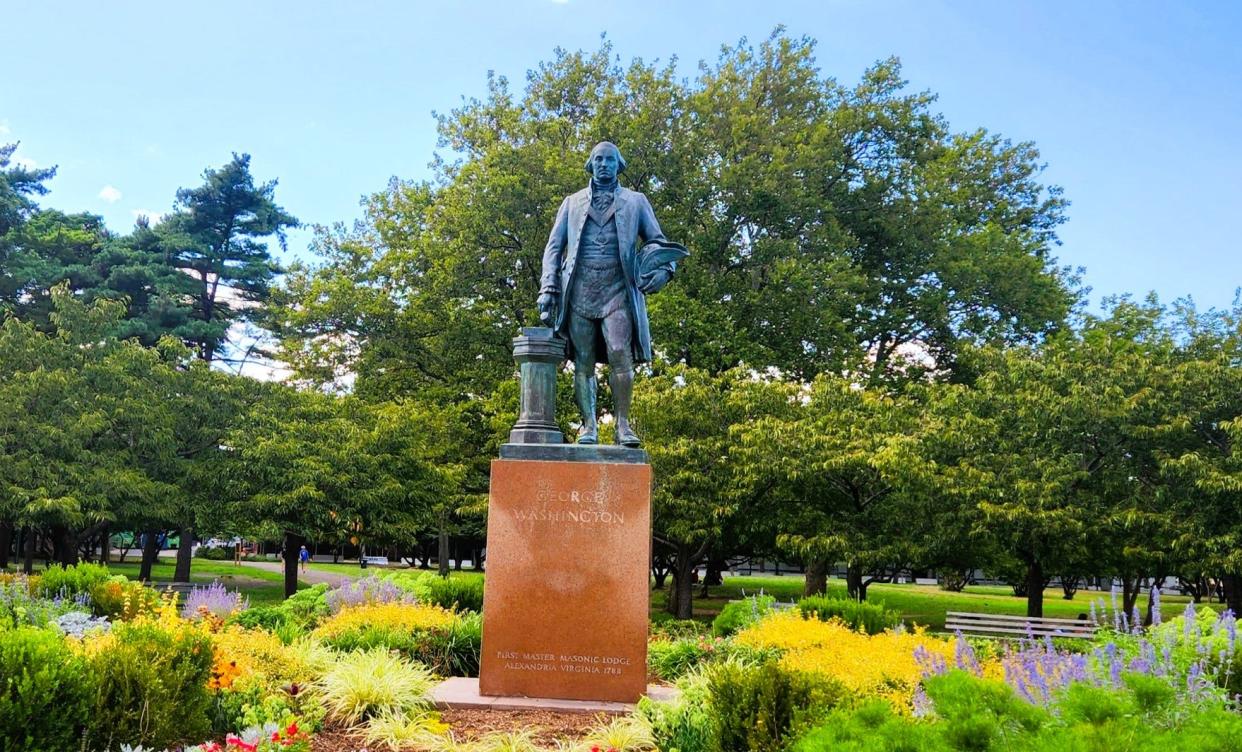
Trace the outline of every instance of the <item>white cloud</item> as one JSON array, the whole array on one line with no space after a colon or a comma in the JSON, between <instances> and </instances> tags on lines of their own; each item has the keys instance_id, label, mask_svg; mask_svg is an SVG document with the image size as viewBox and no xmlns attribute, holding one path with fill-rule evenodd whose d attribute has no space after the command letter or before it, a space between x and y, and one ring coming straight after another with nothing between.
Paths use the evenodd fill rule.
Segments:
<instances>
[{"instance_id":1,"label":"white cloud","mask_svg":"<svg viewBox=\"0 0 1242 752\"><path fill-rule=\"evenodd\" d=\"M98 195L101 199L108 203L114 203L118 201L122 198L122 194L120 190L110 184L108 184L101 189Z\"/></svg>"},{"instance_id":2,"label":"white cloud","mask_svg":"<svg viewBox=\"0 0 1242 752\"><path fill-rule=\"evenodd\" d=\"M166 213L144 209L135 209L131 210L131 214L136 220L140 217L144 216L148 218L150 225L157 225L164 217Z\"/></svg>"}]
</instances>

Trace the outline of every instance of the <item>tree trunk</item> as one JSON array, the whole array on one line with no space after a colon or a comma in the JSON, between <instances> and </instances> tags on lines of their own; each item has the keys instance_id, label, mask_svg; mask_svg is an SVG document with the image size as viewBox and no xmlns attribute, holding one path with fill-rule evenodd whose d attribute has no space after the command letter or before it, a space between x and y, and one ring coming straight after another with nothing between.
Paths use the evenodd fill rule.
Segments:
<instances>
[{"instance_id":1,"label":"tree trunk","mask_svg":"<svg viewBox=\"0 0 1242 752\"><path fill-rule=\"evenodd\" d=\"M1082 581L1080 577L1071 575L1063 575L1060 577L1064 600L1073 600L1081 585Z\"/></svg>"},{"instance_id":2,"label":"tree trunk","mask_svg":"<svg viewBox=\"0 0 1242 752\"><path fill-rule=\"evenodd\" d=\"M23 529L23 547L24 551L23 560L23 572L28 575L33 574L33 562L35 547L35 531L33 527L28 525Z\"/></svg>"},{"instance_id":3,"label":"tree trunk","mask_svg":"<svg viewBox=\"0 0 1242 752\"><path fill-rule=\"evenodd\" d=\"M723 577L722 575L725 564L724 559L714 558L709 559L705 568L705 572L700 589L700 598L706 598L710 596L709 587L723 585Z\"/></svg>"},{"instance_id":4,"label":"tree trunk","mask_svg":"<svg viewBox=\"0 0 1242 752\"><path fill-rule=\"evenodd\" d=\"M1153 623L1153 610L1154 600L1150 597L1150 593L1163 587L1166 577L1164 576L1158 576L1153 579L1152 588L1148 590L1149 597L1146 606L1145 613L1144 626L1151 626Z\"/></svg>"},{"instance_id":5,"label":"tree trunk","mask_svg":"<svg viewBox=\"0 0 1242 752\"><path fill-rule=\"evenodd\" d=\"M1242 575L1236 574L1226 574L1221 578L1223 586L1225 601L1229 609L1235 614L1242 614Z\"/></svg>"},{"instance_id":6,"label":"tree trunk","mask_svg":"<svg viewBox=\"0 0 1242 752\"><path fill-rule=\"evenodd\" d=\"M804 587L804 596L825 595L827 588L827 574L828 566L825 560L818 558L811 558L806 563L806 567Z\"/></svg>"},{"instance_id":7,"label":"tree trunk","mask_svg":"<svg viewBox=\"0 0 1242 752\"><path fill-rule=\"evenodd\" d=\"M1142 589L1142 582L1144 578L1140 575L1127 576L1123 574L1121 577L1123 588L1122 610L1125 616L1126 620L1133 620L1136 604Z\"/></svg>"},{"instance_id":8,"label":"tree trunk","mask_svg":"<svg viewBox=\"0 0 1242 752\"><path fill-rule=\"evenodd\" d=\"M13 527L11 523L3 521L0 525L0 570L4 570L8 566L10 558L10 547L12 544L12 535Z\"/></svg>"},{"instance_id":9,"label":"tree trunk","mask_svg":"<svg viewBox=\"0 0 1242 752\"><path fill-rule=\"evenodd\" d=\"M305 538L291 532L286 532L284 540L284 597L288 598L297 592L298 582L298 558L301 546L305 543Z\"/></svg>"},{"instance_id":10,"label":"tree trunk","mask_svg":"<svg viewBox=\"0 0 1242 752\"><path fill-rule=\"evenodd\" d=\"M869 584L864 579L864 572L861 567L854 564L847 564L846 581L847 579L847 593L849 598L856 601L865 601L867 597L867 589Z\"/></svg>"},{"instance_id":11,"label":"tree trunk","mask_svg":"<svg viewBox=\"0 0 1242 752\"><path fill-rule=\"evenodd\" d=\"M966 568L961 569L947 569L940 572L938 579L938 587L942 590L950 592L962 592L966 586L970 584L973 570Z\"/></svg>"},{"instance_id":12,"label":"tree trunk","mask_svg":"<svg viewBox=\"0 0 1242 752\"><path fill-rule=\"evenodd\" d=\"M56 562L66 567L70 567L78 564L77 538L69 527L61 525L52 526L50 534L53 550L53 557Z\"/></svg>"},{"instance_id":13,"label":"tree trunk","mask_svg":"<svg viewBox=\"0 0 1242 752\"><path fill-rule=\"evenodd\" d=\"M1043 618L1043 594L1046 583L1044 579L1042 564L1038 561L1028 561L1026 579L1027 617Z\"/></svg>"},{"instance_id":14,"label":"tree trunk","mask_svg":"<svg viewBox=\"0 0 1242 752\"><path fill-rule=\"evenodd\" d=\"M438 566L438 574L442 577L448 577L449 573L450 543L449 533L446 525L442 525L439 531L438 540L438 552L437 556Z\"/></svg>"},{"instance_id":15,"label":"tree trunk","mask_svg":"<svg viewBox=\"0 0 1242 752\"><path fill-rule=\"evenodd\" d=\"M100 563L106 566L111 562L111 535L109 526L105 525L103 530L100 535Z\"/></svg>"},{"instance_id":16,"label":"tree trunk","mask_svg":"<svg viewBox=\"0 0 1242 752\"><path fill-rule=\"evenodd\" d=\"M667 611L678 619L690 619L693 615L693 575L696 566L696 562L688 546L678 545L672 557L671 567L672 581L670 585Z\"/></svg>"},{"instance_id":17,"label":"tree trunk","mask_svg":"<svg viewBox=\"0 0 1242 752\"><path fill-rule=\"evenodd\" d=\"M179 531L180 541L177 554L174 578L174 582L189 582L190 578L194 538L193 526L183 526Z\"/></svg>"},{"instance_id":18,"label":"tree trunk","mask_svg":"<svg viewBox=\"0 0 1242 752\"><path fill-rule=\"evenodd\" d=\"M151 577L152 567L158 554L158 532L149 530L142 533L143 538L142 549L142 556L139 574L139 580L145 582L151 581Z\"/></svg>"}]
</instances>

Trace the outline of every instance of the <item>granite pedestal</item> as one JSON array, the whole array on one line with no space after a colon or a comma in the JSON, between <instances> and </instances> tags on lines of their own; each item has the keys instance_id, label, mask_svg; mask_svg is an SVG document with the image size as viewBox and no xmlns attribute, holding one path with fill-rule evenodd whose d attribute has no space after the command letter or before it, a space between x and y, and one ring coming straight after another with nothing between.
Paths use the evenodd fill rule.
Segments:
<instances>
[{"instance_id":1,"label":"granite pedestal","mask_svg":"<svg viewBox=\"0 0 1242 752\"><path fill-rule=\"evenodd\" d=\"M479 691L484 696L530 697L634 703L647 691L646 665L651 527L650 499L651 473L644 451L619 447L557 444L506 444L492 464L487 543L487 585L484 598L482 656Z\"/></svg>"}]
</instances>

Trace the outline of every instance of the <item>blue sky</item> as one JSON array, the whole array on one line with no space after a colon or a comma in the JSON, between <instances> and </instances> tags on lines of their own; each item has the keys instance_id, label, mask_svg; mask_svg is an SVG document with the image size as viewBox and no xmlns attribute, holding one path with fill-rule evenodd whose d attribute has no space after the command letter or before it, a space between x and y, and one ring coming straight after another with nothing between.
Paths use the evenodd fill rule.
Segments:
<instances>
[{"instance_id":1,"label":"blue sky","mask_svg":"<svg viewBox=\"0 0 1242 752\"><path fill-rule=\"evenodd\" d=\"M1062 185L1072 203L1058 254L1062 263L1085 266L1095 295L1156 290L1165 301L1190 293L1201 307L1230 305L1242 278L1237 226L1242 218L1242 149L1242 4L1226 2L780 2L608 2L525 0L502 2L257 2L4 2L0 68L0 141L21 140L20 157L60 168L44 205L100 213L114 230L128 231L136 212L166 212L178 187L197 184L203 168L227 161L232 150L250 152L257 177L279 178L278 201L307 223L345 222L359 216L359 197L382 188L390 176L424 178L436 143L432 111L447 111L467 96L482 95L488 69L517 82L556 47L595 49L605 31L623 60L679 57L684 75L693 76L698 62L744 36L759 42L778 24L819 40L817 59L824 73L850 83L874 60L897 54L913 87L939 93L939 108L959 131L983 126L1017 140L1034 140L1048 163L1046 181ZM294 235L290 253L302 252L306 235Z\"/></svg>"}]
</instances>

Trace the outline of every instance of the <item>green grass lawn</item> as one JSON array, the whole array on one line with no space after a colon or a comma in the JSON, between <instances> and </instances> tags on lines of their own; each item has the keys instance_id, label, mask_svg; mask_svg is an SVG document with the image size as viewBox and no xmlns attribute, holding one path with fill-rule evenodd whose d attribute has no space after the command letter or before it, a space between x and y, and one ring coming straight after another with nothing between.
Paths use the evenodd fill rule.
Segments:
<instances>
[{"instance_id":1,"label":"green grass lawn","mask_svg":"<svg viewBox=\"0 0 1242 752\"><path fill-rule=\"evenodd\" d=\"M397 571L414 573L419 572L427 572L434 573L438 570L412 568L402 565L379 566L369 565L366 569L362 569L357 563L329 563L311 562L308 569L357 578ZM469 579L480 578L484 576L483 572L468 570L450 570L449 577L453 579Z\"/></svg>"},{"instance_id":2,"label":"green grass lawn","mask_svg":"<svg viewBox=\"0 0 1242 752\"><path fill-rule=\"evenodd\" d=\"M1021 615L1026 614L1026 599L1013 596L1009 588L1001 586L970 586L960 593L945 592L933 585L896 585L874 584L868 588L868 601L880 603L900 613L907 622L925 625L934 630L943 630L946 611L956 611ZM795 600L802 595L803 581L799 575L758 575L727 577L723 586L709 588L709 598L697 598L699 588L695 589L694 618L710 622L728 601L761 592L772 595L781 601ZM1091 601L1107 603L1110 595L1096 591L1079 591L1073 600L1064 600L1060 588L1051 588L1045 591L1044 616L1058 618L1074 618L1089 611ZM1166 618L1180 614L1191 599L1180 596L1163 596L1161 612ZM662 612L667 602L667 593L653 590L651 601L653 613ZM832 597L846 597L845 583L838 579L830 579L827 593ZM1139 602L1139 610L1145 610L1147 599L1144 595Z\"/></svg>"},{"instance_id":3,"label":"green grass lawn","mask_svg":"<svg viewBox=\"0 0 1242 752\"><path fill-rule=\"evenodd\" d=\"M970 586L960 593L945 592L933 585L897 585L875 584L868 589L868 600L899 612L906 622L925 625L934 630L943 630L946 611L1025 615L1026 599L1015 597L1007 586ZM710 622L728 601L762 592L787 602L801 597L804 581L799 574L738 576L726 577L724 585L710 588L708 598L698 598L699 587L695 588L694 619ZM230 589L241 590L254 606L276 602L283 598L283 573L221 561L194 559L191 571L192 582L207 583L217 579ZM1088 612L1092 601L1108 604L1109 594L1095 591L1079 591L1073 600L1064 600L1060 588L1050 588L1045 592L1044 613L1047 617L1072 618ZM356 564L311 563L312 570L357 577L394 571L415 572L435 570L371 566L364 570ZM1190 599L1182 596L1163 596L1162 613L1167 618L1181 613ZM152 577L157 583L172 581L175 562L162 558L153 566ZM650 600L652 617L663 618L667 595L664 590L652 591ZM115 572L136 580L139 566L136 561L108 565ZM829 579L829 596L845 598L845 583L838 579ZM482 579L485 573L467 570L450 572L451 578ZM1139 610L1146 610L1146 595L1139 600ZM1202 604L1218 610L1224 607L1218 604ZM299 581L299 589L309 586Z\"/></svg>"}]
</instances>

